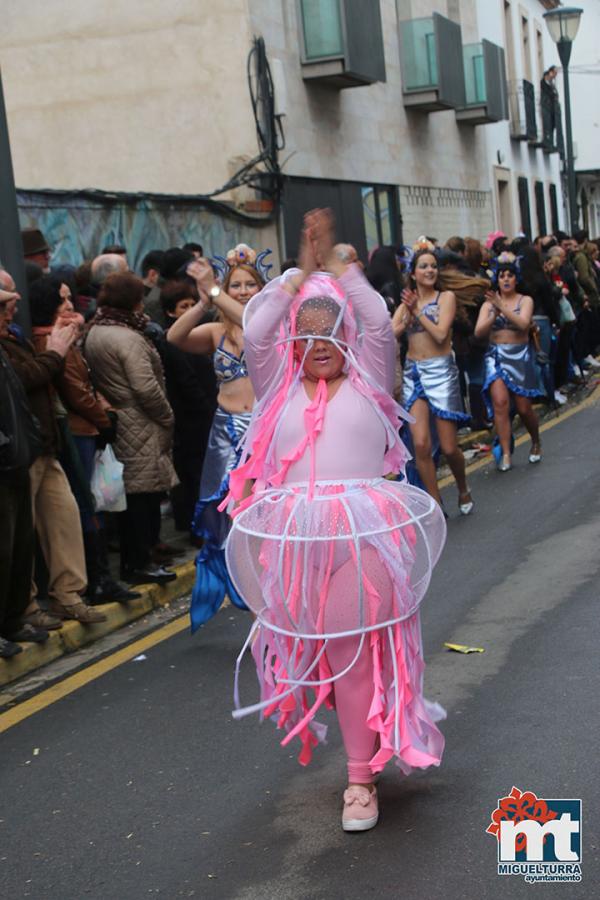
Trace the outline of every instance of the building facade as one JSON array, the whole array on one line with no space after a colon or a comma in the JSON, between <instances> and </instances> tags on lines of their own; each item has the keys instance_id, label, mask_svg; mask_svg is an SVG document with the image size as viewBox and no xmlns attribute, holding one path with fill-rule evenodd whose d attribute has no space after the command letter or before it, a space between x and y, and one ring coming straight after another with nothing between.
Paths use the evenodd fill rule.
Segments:
<instances>
[{"instance_id":1,"label":"building facade","mask_svg":"<svg viewBox=\"0 0 600 900\"><path fill-rule=\"evenodd\" d=\"M103 242L122 240L131 247L134 264L150 248L192 239L202 242L209 253L221 253L240 238L259 247L270 246L280 258L296 254L303 212L322 203L334 208L341 238L353 242L363 257L377 244L413 241L422 232L443 240L453 233L482 238L496 227L533 234L562 223L562 207L558 154L542 149L522 100L536 91L543 70L554 58L540 15L558 0L233 0L218 5L205 0L137 0L74 4L61 0L29 0L26 13L9 0L0 0L0 54L22 222L43 226L63 262L90 255Z\"/></svg>"}]
</instances>

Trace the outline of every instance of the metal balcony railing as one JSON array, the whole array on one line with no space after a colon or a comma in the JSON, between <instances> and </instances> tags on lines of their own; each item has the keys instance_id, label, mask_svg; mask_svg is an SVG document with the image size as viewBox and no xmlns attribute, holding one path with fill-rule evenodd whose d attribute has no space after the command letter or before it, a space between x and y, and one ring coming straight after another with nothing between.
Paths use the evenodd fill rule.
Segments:
<instances>
[{"instance_id":1,"label":"metal balcony railing","mask_svg":"<svg viewBox=\"0 0 600 900\"><path fill-rule=\"evenodd\" d=\"M464 94L466 102L456 110L456 120L464 124L475 125L497 122L508 118L507 87L504 54L503 48L487 40L483 40L479 43L463 45Z\"/></svg>"},{"instance_id":2,"label":"metal balcony railing","mask_svg":"<svg viewBox=\"0 0 600 900\"><path fill-rule=\"evenodd\" d=\"M463 106L465 90L461 30L459 25L437 13L429 17L400 21L401 61L404 105L409 108L429 112Z\"/></svg>"},{"instance_id":3,"label":"metal balcony railing","mask_svg":"<svg viewBox=\"0 0 600 900\"><path fill-rule=\"evenodd\" d=\"M385 81L384 47L380 7L380 0L370 0L369 4L361 0L296 0L301 31L301 54L302 76L305 81L320 82L339 89Z\"/></svg>"}]
</instances>

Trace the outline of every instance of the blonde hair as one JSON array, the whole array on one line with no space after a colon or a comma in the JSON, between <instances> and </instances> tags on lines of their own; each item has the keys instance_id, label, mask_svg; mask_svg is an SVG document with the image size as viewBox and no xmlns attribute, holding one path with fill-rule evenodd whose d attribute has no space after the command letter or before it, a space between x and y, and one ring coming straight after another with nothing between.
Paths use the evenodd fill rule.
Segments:
<instances>
[{"instance_id":1,"label":"blonde hair","mask_svg":"<svg viewBox=\"0 0 600 900\"><path fill-rule=\"evenodd\" d=\"M251 275L260 289L264 286L264 281L256 268L249 264L241 263L231 267L224 280L222 289L226 293L228 293L229 286L235 271L241 270ZM232 344L237 345L234 335L234 329L237 325L230 319L219 309L217 319L224 327L227 338Z\"/></svg>"},{"instance_id":2,"label":"blonde hair","mask_svg":"<svg viewBox=\"0 0 600 900\"><path fill-rule=\"evenodd\" d=\"M470 276L456 270L449 270L445 269L440 272L438 277L441 290L454 292L457 300L457 305L470 306L478 306L484 294L491 289L491 282L487 279L475 276Z\"/></svg>"}]
</instances>

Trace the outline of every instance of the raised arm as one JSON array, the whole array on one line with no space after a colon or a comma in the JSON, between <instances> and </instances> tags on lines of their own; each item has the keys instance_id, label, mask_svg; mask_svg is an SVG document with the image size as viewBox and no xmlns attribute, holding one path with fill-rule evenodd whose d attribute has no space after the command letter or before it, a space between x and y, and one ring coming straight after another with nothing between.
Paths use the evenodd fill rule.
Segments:
<instances>
[{"instance_id":1,"label":"raised arm","mask_svg":"<svg viewBox=\"0 0 600 900\"><path fill-rule=\"evenodd\" d=\"M217 346L222 328L218 323L208 323L201 325L199 323L206 311L208 304L206 300L200 298L199 302L173 322L167 333L167 341L172 344L187 352L208 354L213 352Z\"/></svg>"},{"instance_id":2,"label":"raised arm","mask_svg":"<svg viewBox=\"0 0 600 900\"><path fill-rule=\"evenodd\" d=\"M196 305L181 316L171 326L167 334L167 341L187 352L208 354L215 350L223 332L222 325L215 323L199 324L211 302L226 315L228 319L241 327L243 311L242 305L228 296L216 283L212 266L208 260L200 259L188 266L186 273L195 280L200 300Z\"/></svg>"},{"instance_id":3,"label":"raised arm","mask_svg":"<svg viewBox=\"0 0 600 900\"><path fill-rule=\"evenodd\" d=\"M289 310L295 291L295 284L292 280L291 287L285 288L280 277L267 284L247 305L244 315L244 344L246 361L249 373L257 398L261 398L267 390L276 374L281 363L281 356L276 345L279 334L279 325Z\"/></svg>"},{"instance_id":4,"label":"raised arm","mask_svg":"<svg viewBox=\"0 0 600 900\"><path fill-rule=\"evenodd\" d=\"M339 281L350 301L363 334L360 350L359 363L376 382L389 393L393 393L395 374L395 339L390 316L382 298L371 286L357 265L353 264L339 277Z\"/></svg>"},{"instance_id":5,"label":"raised arm","mask_svg":"<svg viewBox=\"0 0 600 900\"><path fill-rule=\"evenodd\" d=\"M305 215L305 225L318 263L324 264L324 268L338 279L350 301L363 333L363 338L360 348L359 363L380 386L391 394L394 388L395 374L395 340L390 317L384 302L380 295L373 289L356 264L348 265L346 252L340 252L340 247L335 245L335 225L331 211L319 209Z\"/></svg>"}]
</instances>

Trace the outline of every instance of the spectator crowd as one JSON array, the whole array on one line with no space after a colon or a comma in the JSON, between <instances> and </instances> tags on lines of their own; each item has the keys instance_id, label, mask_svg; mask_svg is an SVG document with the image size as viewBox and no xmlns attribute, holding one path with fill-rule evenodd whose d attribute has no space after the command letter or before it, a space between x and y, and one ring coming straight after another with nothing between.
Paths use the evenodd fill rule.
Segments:
<instances>
[{"instance_id":1,"label":"spectator crowd","mask_svg":"<svg viewBox=\"0 0 600 900\"><path fill-rule=\"evenodd\" d=\"M263 287L266 275L255 252L243 244L215 264L197 243L147 252L138 275L130 270L126 248L114 245L79 266L52 265L51 249L39 228L22 231L32 330L28 336L18 324L19 296L11 273L0 267L0 511L4 528L0 549L0 658L20 653L22 642L43 642L68 619L87 625L104 621L103 602L135 600L139 584L172 582L174 549L161 540L161 503L170 500L175 527L195 546L219 550L227 530L216 510L252 409L253 397L244 361L242 307ZM484 241L452 235L443 245L434 238L419 238L414 247L378 247L362 263L350 245L337 245L344 262L355 262L386 302L397 338L397 399L412 410L416 423L406 435L417 463L411 475L441 502L435 482L436 457L443 452L457 481L460 512L468 515L474 508L456 435L463 428L496 428L499 471L511 468L510 419L516 410L532 436L531 463L542 459L532 398L556 407L600 365L594 356L600 344L600 242L581 230L529 238L494 232ZM102 512L92 490L99 453L109 447L123 467L123 508L118 512ZM505 378L511 335L517 334L516 356L530 353L532 368ZM119 579L110 572L110 543L119 545ZM199 581L196 588L201 604L214 589L214 583ZM426 386L434 365L438 400ZM220 559L224 588L233 593ZM213 613L221 601L213 598L208 605Z\"/></svg>"}]
</instances>

